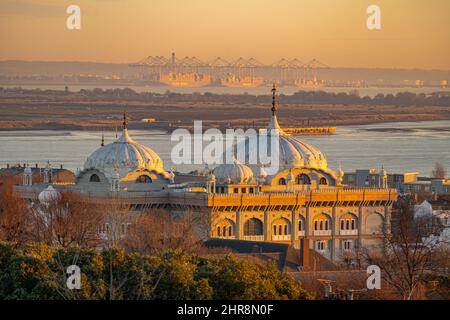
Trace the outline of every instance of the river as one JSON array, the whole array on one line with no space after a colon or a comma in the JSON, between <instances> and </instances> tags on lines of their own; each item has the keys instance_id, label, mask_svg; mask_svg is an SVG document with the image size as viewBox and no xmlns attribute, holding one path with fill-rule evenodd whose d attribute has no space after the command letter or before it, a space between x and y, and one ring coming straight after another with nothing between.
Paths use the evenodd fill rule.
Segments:
<instances>
[{"instance_id":1,"label":"river","mask_svg":"<svg viewBox=\"0 0 450 320\"><path fill-rule=\"evenodd\" d=\"M329 167L336 169L340 163L344 171L354 171L355 169L378 168L383 164L389 172L398 173L417 171L426 176L429 175L436 162L443 163L450 171L450 121L430 121L426 122L414 122L382 123L366 125L338 126L336 134L328 136L306 136L301 138L320 149L327 158ZM0 167L4 167L8 164L25 163L44 165L48 159L54 167L62 164L66 168L73 170L82 167L87 156L101 145L101 132L81 131L46 131L0 131ZM136 140L150 147L158 153L164 162L166 169L173 168L178 171L187 172L199 167L198 165L187 165L173 166L170 160L171 147L177 142L171 142L169 134L156 131L130 130L130 134ZM113 141L115 137L115 132L105 132L106 143Z\"/></svg>"}]
</instances>

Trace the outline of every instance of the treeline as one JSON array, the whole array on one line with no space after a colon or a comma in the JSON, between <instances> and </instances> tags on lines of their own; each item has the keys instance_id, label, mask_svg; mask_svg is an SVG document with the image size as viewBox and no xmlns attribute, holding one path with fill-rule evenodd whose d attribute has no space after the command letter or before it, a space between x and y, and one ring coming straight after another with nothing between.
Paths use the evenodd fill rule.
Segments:
<instances>
[{"instance_id":1,"label":"treeline","mask_svg":"<svg viewBox=\"0 0 450 320\"><path fill-rule=\"evenodd\" d=\"M169 250L156 255L144 255L136 253L127 253L121 249L105 249L101 251L93 249L69 248L54 247L45 245L32 245L20 246L16 244L1 242L0 247L0 300L9 299L95 299L99 300L182 299L312 299L313 295L302 289L299 283L287 275L280 273L273 264L259 264L230 255L219 258L208 258L186 253L180 250ZM67 286L68 275L65 270L71 265L77 265L81 270L81 288L70 290Z\"/></svg>"},{"instance_id":2,"label":"treeline","mask_svg":"<svg viewBox=\"0 0 450 320\"><path fill-rule=\"evenodd\" d=\"M97 88L90 90L82 89L77 92L58 90L24 89L18 88L0 88L0 97L17 96L41 98L48 98L53 96L66 99L113 100L156 102L207 102L232 103L236 104L241 103L245 103L266 104L271 99L270 95L234 94L216 94L208 92L202 94L197 92L191 93L176 93L168 90L164 94L149 92L137 92L132 89L128 88L105 89ZM422 93L418 94L409 92L401 92L394 94L378 94L373 97L359 95L357 91L349 93L342 92L336 93L321 91L299 91L291 95L280 95L279 100L281 104L321 104L344 105L348 104L357 105L388 105L411 106L450 106L450 93L446 92L437 92L429 94Z\"/></svg>"}]
</instances>

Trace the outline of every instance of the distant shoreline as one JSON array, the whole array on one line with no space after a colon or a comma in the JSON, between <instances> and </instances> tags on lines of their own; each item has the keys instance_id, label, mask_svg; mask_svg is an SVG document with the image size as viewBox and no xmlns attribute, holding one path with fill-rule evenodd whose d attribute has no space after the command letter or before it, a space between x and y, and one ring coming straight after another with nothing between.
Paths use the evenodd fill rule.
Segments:
<instances>
[{"instance_id":1,"label":"distant shoreline","mask_svg":"<svg viewBox=\"0 0 450 320\"><path fill-rule=\"evenodd\" d=\"M93 127L87 126L79 127L71 125L38 125L40 126L28 127L6 128L0 127L0 132L35 131L53 131L58 132L65 131L84 132L82 131L91 132L113 132L116 130L111 128L111 126L99 127L97 126ZM397 123L431 123L449 120L449 124L448 127L442 127L432 128L428 130L439 132L450 132L450 116L448 119L432 120L418 120L402 121L366 122L362 122L348 123L336 126L339 132L339 127L362 126L377 124L384 125L382 124L390 125ZM363 128L362 130L369 132L389 132L394 133L403 132L415 132L414 128ZM144 131L170 133L170 131L160 128L154 128L142 126L129 125L129 130L140 130ZM118 125L118 129L120 132L120 128Z\"/></svg>"},{"instance_id":2,"label":"distant shoreline","mask_svg":"<svg viewBox=\"0 0 450 320\"><path fill-rule=\"evenodd\" d=\"M130 129L139 129L171 131L175 128L191 128L195 120L202 120L204 128L265 128L269 119L272 97L267 92L263 95L179 94L172 93L162 94L146 92L141 93L128 89L103 90L101 89L73 91L18 90L0 89L0 130L66 130L81 131L86 130L97 131L114 130L122 124L123 112L127 111ZM301 91L293 95L280 94L278 98L278 119L282 127L291 128L314 126L336 126L373 124L380 123L408 122L450 120L450 94L438 94L427 96L410 93L403 93L396 95L378 95L374 99L351 94L336 94L317 91ZM141 120L151 118L155 121L148 123Z\"/></svg>"}]
</instances>

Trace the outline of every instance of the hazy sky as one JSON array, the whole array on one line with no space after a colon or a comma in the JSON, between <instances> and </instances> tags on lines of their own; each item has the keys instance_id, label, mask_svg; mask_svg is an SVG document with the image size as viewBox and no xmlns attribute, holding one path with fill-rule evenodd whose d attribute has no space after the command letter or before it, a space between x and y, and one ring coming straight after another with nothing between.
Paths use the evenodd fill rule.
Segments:
<instances>
[{"instance_id":1,"label":"hazy sky","mask_svg":"<svg viewBox=\"0 0 450 320\"><path fill-rule=\"evenodd\" d=\"M290 59L295 58L305 61L316 58L331 66L346 67L442 68L450 70L450 0L225 0L17 0L0 0L0 59L97 61L102 62L135 62L149 55L163 55L167 57L174 51L178 57L195 56L204 60L211 60L218 56L228 59L235 59L239 57L253 57L265 63L271 63L283 57ZM382 29L378 31L369 31L366 26L366 9L371 3L381 6ZM81 30L67 30L66 25L66 9L71 3L81 7Z\"/></svg>"}]
</instances>

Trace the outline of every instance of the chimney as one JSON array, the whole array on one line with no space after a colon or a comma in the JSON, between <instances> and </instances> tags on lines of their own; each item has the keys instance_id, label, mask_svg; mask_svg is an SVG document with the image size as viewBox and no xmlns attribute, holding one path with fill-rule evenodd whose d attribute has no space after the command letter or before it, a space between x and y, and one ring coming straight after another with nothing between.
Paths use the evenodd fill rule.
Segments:
<instances>
[{"instance_id":1,"label":"chimney","mask_svg":"<svg viewBox=\"0 0 450 320\"><path fill-rule=\"evenodd\" d=\"M309 239L304 238L300 240L300 259L302 267L302 270L308 270L309 266L309 255L310 251L309 244Z\"/></svg>"},{"instance_id":2,"label":"chimney","mask_svg":"<svg viewBox=\"0 0 450 320\"><path fill-rule=\"evenodd\" d=\"M7 163L7 169L11 168L10 167L10 165L11 164Z\"/></svg>"},{"instance_id":3,"label":"chimney","mask_svg":"<svg viewBox=\"0 0 450 320\"><path fill-rule=\"evenodd\" d=\"M61 164L60 167L61 171L63 168L63 164Z\"/></svg>"},{"instance_id":4,"label":"chimney","mask_svg":"<svg viewBox=\"0 0 450 320\"><path fill-rule=\"evenodd\" d=\"M36 170L38 168L38 164L36 162L35 166Z\"/></svg>"}]
</instances>

